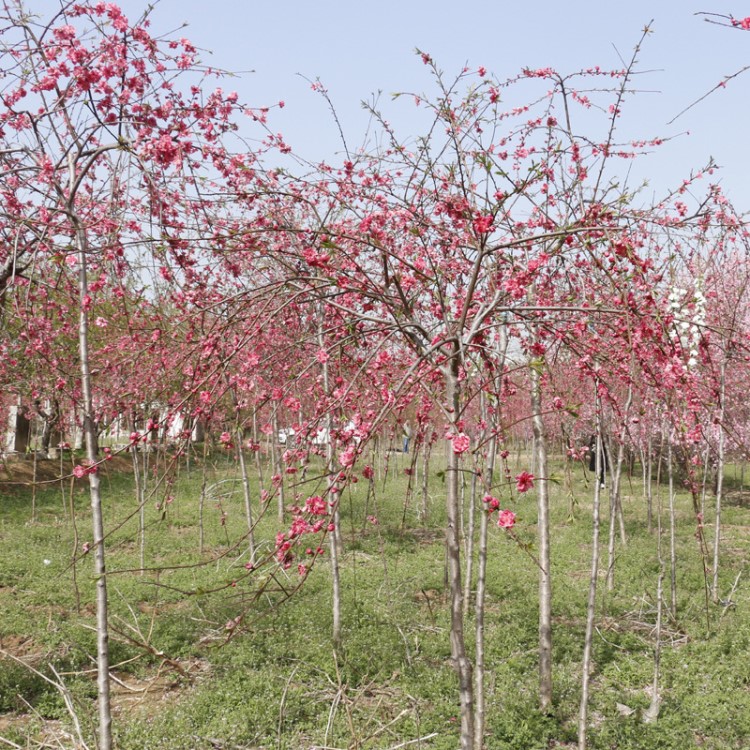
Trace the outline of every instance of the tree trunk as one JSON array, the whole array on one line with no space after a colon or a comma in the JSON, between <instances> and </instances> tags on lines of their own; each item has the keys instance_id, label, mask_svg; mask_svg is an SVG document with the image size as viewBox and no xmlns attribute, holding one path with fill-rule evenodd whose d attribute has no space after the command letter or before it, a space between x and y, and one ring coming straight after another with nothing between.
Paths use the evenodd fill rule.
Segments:
<instances>
[{"instance_id":1,"label":"tree trunk","mask_svg":"<svg viewBox=\"0 0 750 750\"><path fill-rule=\"evenodd\" d=\"M657 583L657 607L655 636L656 640L654 650L654 668L650 706L644 713L643 718L644 723L653 723L658 717L661 702L660 685L661 637L663 613L663 591L664 565L662 545L662 509L661 496L659 492L657 507L657 556L659 568ZM670 468L671 466L671 442L670 444ZM671 479L671 467L669 471Z\"/></svg>"},{"instance_id":2,"label":"tree trunk","mask_svg":"<svg viewBox=\"0 0 750 750\"><path fill-rule=\"evenodd\" d=\"M616 521L619 517L621 544L626 545L626 538L620 498L620 489L623 459L624 455L624 441L627 435L627 424L633 393L632 384L628 389L628 393L623 416L623 420L618 437L617 459L613 468L610 495L610 515L608 549L608 561L606 585L608 591L614 591L615 553L615 539Z\"/></svg>"},{"instance_id":3,"label":"tree trunk","mask_svg":"<svg viewBox=\"0 0 750 750\"><path fill-rule=\"evenodd\" d=\"M279 448L278 444L279 438L279 429L277 411L275 406L272 415L271 451L273 471L274 475L280 477L277 488L277 516L279 524L283 524L284 520L285 505L284 488L284 476L283 469L279 455Z\"/></svg>"},{"instance_id":4,"label":"tree trunk","mask_svg":"<svg viewBox=\"0 0 750 750\"><path fill-rule=\"evenodd\" d=\"M467 654L465 642L462 597L459 527L460 482L459 473L459 456L454 450L448 449L446 480L447 484L446 501L447 520L446 529L446 543L447 567L450 596L451 620L450 638L452 659L458 674L461 724L460 733L460 750L474 750L474 699L471 661ZM457 423L460 403L458 375L459 367L459 353L456 346L450 361L446 366L446 399L453 435L458 433Z\"/></svg>"},{"instance_id":5,"label":"tree trunk","mask_svg":"<svg viewBox=\"0 0 750 750\"><path fill-rule=\"evenodd\" d=\"M136 500L137 504L139 519L139 556L141 572L143 572L145 565L145 493L142 480L138 457L138 443L133 443L130 447L132 458L133 472L135 483Z\"/></svg>"},{"instance_id":6,"label":"tree trunk","mask_svg":"<svg viewBox=\"0 0 750 750\"><path fill-rule=\"evenodd\" d=\"M670 612L673 619L676 618L677 600L676 571L676 521L675 498L673 468L673 456L671 434L668 441L668 462L667 467L668 471L669 491L670 550Z\"/></svg>"},{"instance_id":7,"label":"tree trunk","mask_svg":"<svg viewBox=\"0 0 750 750\"><path fill-rule=\"evenodd\" d=\"M463 603L464 611L464 618L467 617L471 599L471 593L473 578L474 546L475 544L475 530L477 487L477 475L476 471L472 471L470 492L468 530L465 540L466 570L464 584L464 599Z\"/></svg>"},{"instance_id":8,"label":"tree trunk","mask_svg":"<svg viewBox=\"0 0 750 750\"><path fill-rule=\"evenodd\" d=\"M335 655L340 652L342 645L341 612L341 590L339 560L340 534L339 494L335 491L334 450L332 432L333 424L331 412L329 403L325 419L325 425L327 432L326 461L327 483L329 491L329 500L333 509L332 523L335 529L329 533L329 541L332 581L332 638ZM325 342L323 332L323 309L319 305L318 314L317 337L318 345L321 351L325 350ZM327 401L330 395L330 386L328 366L327 361L322 361L321 366L322 372L323 390Z\"/></svg>"},{"instance_id":9,"label":"tree trunk","mask_svg":"<svg viewBox=\"0 0 750 750\"><path fill-rule=\"evenodd\" d=\"M531 362L531 405L537 476L536 482L538 502L538 528L539 578L539 651L540 707L543 712L549 711L552 704L552 642L550 544L549 517L549 503L547 473L546 439L542 415L540 374L539 369L541 363Z\"/></svg>"},{"instance_id":10,"label":"tree trunk","mask_svg":"<svg viewBox=\"0 0 750 750\"><path fill-rule=\"evenodd\" d=\"M718 432L717 462L715 520L714 531L712 598L714 603L718 603L719 597L719 562L721 531L721 516L724 470L724 431L725 393L725 380L726 358L721 363L720 380L720 386Z\"/></svg>"},{"instance_id":11,"label":"tree trunk","mask_svg":"<svg viewBox=\"0 0 750 750\"><path fill-rule=\"evenodd\" d=\"M250 486L247 468L243 448L243 431L238 422L236 432L238 459L240 468L242 483L246 518L248 529L248 547L249 561L251 565L255 563L255 552L254 523L251 500Z\"/></svg>"},{"instance_id":12,"label":"tree trunk","mask_svg":"<svg viewBox=\"0 0 750 750\"><path fill-rule=\"evenodd\" d=\"M599 563L600 507L601 486L598 480L603 463L603 445L602 438L600 402L597 394L596 418L595 475L598 479L594 483L594 494L592 516L593 529L592 536L592 557L588 601L582 672L581 702L579 711L578 732L578 750L587 750L587 738L589 691L591 668L591 655L592 651Z\"/></svg>"},{"instance_id":13,"label":"tree trunk","mask_svg":"<svg viewBox=\"0 0 750 750\"><path fill-rule=\"evenodd\" d=\"M646 458L647 464L646 476L647 516L647 527L649 534L652 532L653 520L653 448L651 435L649 435L647 446L647 454Z\"/></svg>"},{"instance_id":14,"label":"tree trunk","mask_svg":"<svg viewBox=\"0 0 750 750\"><path fill-rule=\"evenodd\" d=\"M428 498L429 476L429 462L431 450L431 442L427 433L423 448L422 469L421 505L420 508L420 522L426 523L428 512Z\"/></svg>"},{"instance_id":15,"label":"tree trunk","mask_svg":"<svg viewBox=\"0 0 750 750\"><path fill-rule=\"evenodd\" d=\"M199 530L199 553L202 555L205 541L204 524L204 513L207 490L207 460L208 440L204 438L203 445L202 478L199 500L198 514Z\"/></svg>"},{"instance_id":16,"label":"tree trunk","mask_svg":"<svg viewBox=\"0 0 750 750\"><path fill-rule=\"evenodd\" d=\"M87 461L92 470L88 473L92 516L94 564L96 587L97 682L99 723L98 730L99 750L112 750L112 722L110 696L109 669L108 602L104 540L104 526L99 477L96 467L98 448L94 417L91 370L89 362L88 317L83 302L88 297L86 239L82 226L76 225L76 233L79 267L79 294L80 298L79 341L83 420L83 431L85 440ZM71 183L75 179L71 163Z\"/></svg>"}]
</instances>

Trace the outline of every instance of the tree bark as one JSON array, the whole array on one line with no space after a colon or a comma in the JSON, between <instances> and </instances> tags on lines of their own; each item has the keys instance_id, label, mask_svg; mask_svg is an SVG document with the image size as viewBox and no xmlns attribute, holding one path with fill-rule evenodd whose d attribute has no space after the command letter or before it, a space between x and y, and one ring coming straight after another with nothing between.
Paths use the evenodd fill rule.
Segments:
<instances>
[{"instance_id":1,"label":"tree bark","mask_svg":"<svg viewBox=\"0 0 750 750\"><path fill-rule=\"evenodd\" d=\"M88 296L86 245L85 231L75 222L79 267L79 291L80 303L79 328L79 348L83 418L83 431L85 440L87 461L91 470L88 475L92 515L94 564L94 571L96 583L96 624L98 715L99 719L98 732L99 750L112 750L112 724L109 673L108 599L104 539L104 526L99 477L96 467L98 449L94 415L91 371L89 361L88 316L83 302ZM71 162L71 184L75 176Z\"/></svg>"},{"instance_id":2,"label":"tree bark","mask_svg":"<svg viewBox=\"0 0 750 750\"><path fill-rule=\"evenodd\" d=\"M676 569L676 516L675 501L672 442L670 434L668 441L668 463L667 463L669 487L669 511L670 533L670 611L672 618L676 618L677 602Z\"/></svg>"},{"instance_id":3,"label":"tree bark","mask_svg":"<svg viewBox=\"0 0 750 750\"><path fill-rule=\"evenodd\" d=\"M547 472L546 435L542 416L540 363L531 362L531 407L536 459L538 511L539 590L539 651L540 707L543 712L549 711L552 704L552 660L551 581L550 558L549 502Z\"/></svg>"},{"instance_id":4,"label":"tree bark","mask_svg":"<svg viewBox=\"0 0 750 750\"><path fill-rule=\"evenodd\" d=\"M628 389L628 393L623 415L623 419L618 438L617 459L613 469L610 496L610 518L608 548L607 591L614 591L615 553L615 534L616 520L619 519L621 544L626 545L626 537L621 504L620 491L623 457L624 459L624 442L627 435L627 422L632 402L633 391L631 383Z\"/></svg>"},{"instance_id":5,"label":"tree bark","mask_svg":"<svg viewBox=\"0 0 750 750\"><path fill-rule=\"evenodd\" d=\"M719 565L721 530L721 518L724 471L724 431L725 395L725 381L726 359L721 363L720 380L717 460L714 536L713 559L712 597L714 604L719 602Z\"/></svg>"},{"instance_id":6,"label":"tree bark","mask_svg":"<svg viewBox=\"0 0 750 750\"><path fill-rule=\"evenodd\" d=\"M460 750L474 750L474 698L471 662L467 654L465 640L462 598L459 527L460 486L459 481L459 455L449 448L447 458L447 474L446 509L447 513L446 538L447 567L450 596L451 620L450 638L452 659L458 674L461 724L460 733ZM456 346L453 351L453 355L445 370L446 386L446 400L453 433L458 434L457 424L460 404L458 375L459 371L459 353Z\"/></svg>"},{"instance_id":7,"label":"tree bark","mask_svg":"<svg viewBox=\"0 0 750 750\"><path fill-rule=\"evenodd\" d=\"M339 528L340 521L339 506L339 493L335 491L334 450L332 433L333 423L329 404L325 419L325 425L327 432L326 459L327 484L329 491L329 499L333 509L332 518L334 529L329 535L329 544L331 564L332 584L332 639L335 653L341 652L342 644L341 609L341 590L339 560L339 541L340 537ZM320 350L325 350L325 342L323 332L323 309L319 305L318 314L317 339ZM323 390L327 400L330 395L330 386L329 373L327 361L321 363Z\"/></svg>"},{"instance_id":8,"label":"tree bark","mask_svg":"<svg viewBox=\"0 0 750 750\"><path fill-rule=\"evenodd\" d=\"M582 672L581 700L579 709L578 732L578 750L586 750L587 746L588 711L589 693L595 612L595 608L599 566L600 506L601 485L598 479L603 463L603 450L600 405L597 395L596 417L595 476L598 480L594 482L594 494L592 516L593 531L592 536L592 558L587 609L587 613Z\"/></svg>"}]
</instances>

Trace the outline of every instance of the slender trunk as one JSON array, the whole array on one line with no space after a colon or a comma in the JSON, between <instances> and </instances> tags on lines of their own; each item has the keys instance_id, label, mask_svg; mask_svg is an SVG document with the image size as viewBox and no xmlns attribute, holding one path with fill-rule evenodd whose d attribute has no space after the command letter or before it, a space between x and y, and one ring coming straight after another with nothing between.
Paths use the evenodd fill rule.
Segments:
<instances>
[{"instance_id":1,"label":"slender trunk","mask_svg":"<svg viewBox=\"0 0 750 750\"><path fill-rule=\"evenodd\" d=\"M255 563L255 550L254 525L249 478L243 448L243 431L239 423L236 432L238 458L241 475L246 518L248 529L248 545L249 561L251 565Z\"/></svg>"},{"instance_id":2,"label":"slender trunk","mask_svg":"<svg viewBox=\"0 0 750 750\"><path fill-rule=\"evenodd\" d=\"M277 517L280 525L284 523L285 502L284 491L283 470L279 456L279 450L278 446L279 438L279 431L278 418L276 408L274 408L272 416L271 452L272 459L273 475L279 477L277 491Z\"/></svg>"},{"instance_id":3,"label":"slender trunk","mask_svg":"<svg viewBox=\"0 0 750 750\"><path fill-rule=\"evenodd\" d=\"M466 570L464 584L464 599L463 604L465 619L468 615L470 605L473 576L474 548L475 542L475 526L477 486L477 472L472 470L469 506L468 530L465 541Z\"/></svg>"},{"instance_id":4,"label":"slender trunk","mask_svg":"<svg viewBox=\"0 0 750 750\"><path fill-rule=\"evenodd\" d=\"M540 372L538 363L531 363L531 405L536 459L538 510L539 590L539 665L540 687L540 707L543 712L549 711L552 704L552 661L551 580L550 557L549 504L547 473L546 439L542 414Z\"/></svg>"},{"instance_id":5,"label":"slender trunk","mask_svg":"<svg viewBox=\"0 0 750 750\"><path fill-rule=\"evenodd\" d=\"M427 519L428 507L429 465L429 461L431 449L431 442L428 437L423 445L422 464L422 483L421 494L420 521L424 524Z\"/></svg>"},{"instance_id":6,"label":"slender trunk","mask_svg":"<svg viewBox=\"0 0 750 750\"><path fill-rule=\"evenodd\" d=\"M599 563L600 507L601 486L598 480L594 482L594 494L592 514L593 531L592 536L592 557L590 577L582 671L582 683L578 727L578 750L586 750L587 744L588 710L592 652ZM599 399L597 394L596 422L595 469L595 476L598 477L603 464L603 450L600 405Z\"/></svg>"},{"instance_id":7,"label":"slender trunk","mask_svg":"<svg viewBox=\"0 0 750 750\"><path fill-rule=\"evenodd\" d=\"M650 707L644 712L643 719L644 723L653 723L658 717L661 702L660 685L661 637L663 613L663 592L664 564L662 546L662 511L661 496L659 493L657 507L657 554L659 569L657 584L657 606L654 655L654 669ZM670 444L670 465L669 472L671 480L671 443Z\"/></svg>"},{"instance_id":8,"label":"slender trunk","mask_svg":"<svg viewBox=\"0 0 750 750\"><path fill-rule=\"evenodd\" d=\"M485 700L484 687L485 665L484 631L486 588L486 571L488 539L489 515L488 509L483 507L480 513L480 523L478 544L477 577L475 607L475 676L474 688L475 700L474 723L475 749L479 750L483 748L485 724ZM494 466L494 458L496 450L496 439L493 435L488 446L488 455L483 478L485 492L489 493L491 489Z\"/></svg>"},{"instance_id":9,"label":"slender trunk","mask_svg":"<svg viewBox=\"0 0 750 750\"><path fill-rule=\"evenodd\" d=\"M646 474L647 512L647 526L649 534L652 532L653 520L653 448L651 435L649 435L647 446L647 470Z\"/></svg>"},{"instance_id":10,"label":"slender trunk","mask_svg":"<svg viewBox=\"0 0 750 750\"><path fill-rule=\"evenodd\" d=\"M459 478L459 521L458 525L459 531L459 539L464 545L464 555L466 555L466 539L465 516L465 494L466 485L463 461L463 456L459 454L458 464Z\"/></svg>"},{"instance_id":11,"label":"slender trunk","mask_svg":"<svg viewBox=\"0 0 750 750\"><path fill-rule=\"evenodd\" d=\"M740 495L739 502L742 506L744 499L744 483L745 465L744 458L743 458L740 469Z\"/></svg>"},{"instance_id":12,"label":"slender trunk","mask_svg":"<svg viewBox=\"0 0 750 750\"><path fill-rule=\"evenodd\" d=\"M460 486L458 454L453 450L448 450L446 480L447 484L446 501L447 519L446 534L447 569L450 594L451 622L450 637L452 658L458 674L461 724L460 735L460 750L474 750L474 702L472 666L466 650L462 598L459 527ZM448 409L452 422L451 427L454 434L458 433L457 422L460 404L458 374L459 364L457 346L450 361L446 366L446 397Z\"/></svg>"},{"instance_id":13,"label":"slender trunk","mask_svg":"<svg viewBox=\"0 0 750 750\"><path fill-rule=\"evenodd\" d=\"M199 500L198 517L199 515L199 554L203 553L205 537L204 534L204 511L207 488L207 456L208 442L204 436L203 447L202 478L201 489Z\"/></svg>"},{"instance_id":14,"label":"slender trunk","mask_svg":"<svg viewBox=\"0 0 750 750\"><path fill-rule=\"evenodd\" d=\"M676 573L676 523L675 498L673 468L673 455L671 437L668 442L668 462L667 467L668 471L669 491L670 553L670 611L672 618L676 618L677 600Z\"/></svg>"},{"instance_id":15,"label":"slender trunk","mask_svg":"<svg viewBox=\"0 0 750 750\"><path fill-rule=\"evenodd\" d=\"M719 562L721 531L721 512L723 488L724 466L724 427L723 429L725 406L725 376L726 360L722 360L720 378L720 395L718 429L717 465L715 519L713 561L712 600L718 604L719 596Z\"/></svg>"},{"instance_id":16,"label":"slender trunk","mask_svg":"<svg viewBox=\"0 0 750 750\"><path fill-rule=\"evenodd\" d=\"M79 267L79 292L81 304L79 322L79 347L83 416L83 430L85 439L87 462L92 469L88 475L92 515L94 562L96 586L97 687L99 724L98 728L99 750L110 750L112 746L112 723L110 697L109 665L108 604L104 538L104 524L98 471L94 468L97 461L98 446L94 418L91 371L89 362L88 317L83 301L88 297L86 239L83 228L77 224L76 233ZM71 162L71 182L75 179Z\"/></svg>"},{"instance_id":17,"label":"slender trunk","mask_svg":"<svg viewBox=\"0 0 750 750\"><path fill-rule=\"evenodd\" d=\"M253 441L255 458L256 470L258 478L258 487L264 487L264 481L259 446L257 423L257 414L254 408L253 413L253 423L252 427L253 433Z\"/></svg>"},{"instance_id":18,"label":"slender trunk","mask_svg":"<svg viewBox=\"0 0 750 750\"><path fill-rule=\"evenodd\" d=\"M701 517L705 519L705 504L710 466L710 446L707 446L705 450L705 455L703 463L703 471L701 495L700 508Z\"/></svg>"},{"instance_id":19,"label":"slender trunk","mask_svg":"<svg viewBox=\"0 0 750 750\"><path fill-rule=\"evenodd\" d=\"M339 509L339 494L335 490L334 451L332 432L333 424L329 404L325 420L325 425L327 433L326 462L327 481L329 492L329 500L332 505L332 522L334 526L333 532L329 533L329 541L332 581L332 639L335 654L341 651L342 645L341 614L341 589L339 559L340 518ZM318 310L317 340L320 350L325 351L325 343L323 331L323 308L320 304ZM322 373L323 389L326 399L329 400L330 390L329 372L327 361L323 361L321 365Z\"/></svg>"},{"instance_id":20,"label":"slender trunk","mask_svg":"<svg viewBox=\"0 0 750 750\"><path fill-rule=\"evenodd\" d=\"M622 511L620 503L620 489L623 459L624 455L624 442L627 435L627 424L633 393L632 385L630 385L624 410L623 419L618 437L617 459L612 471L612 478L610 488L610 511L608 549L608 561L606 585L608 591L614 591L615 555L615 539L616 523L619 518L619 526L621 542L624 546L626 542L626 538ZM612 454L610 450L610 458Z\"/></svg>"},{"instance_id":21,"label":"slender trunk","mask_svg":"<svg viewBox=\"0 0 750 750\"><path fill-rule=\"evenodd\" d=\"M474 719L474 738L475 750L483 750L486 718L484 682L485 672L485 636L484 632L489 516L489 509L482 505L480 513L480 526L477 547L477 579L475 599L475 652L474 697L475 702ZM486 400L482 397L482 419L489 425L490 437L487 447L487 455L482 476L483 493L490 495L492 491L497 450L497 436L501 420L500 410L503 372L507 347L507 332L504 326L500 328L497 349L496 373L494 380L494 409L488 409Z\"/></svg>"},{"instance_id":22,"label":"slender trunk","mask_svg":"<svg viewBox=\"0 0 750 750\"><path fill-rule=\"evenodd\" d=\"M613 481L613 488L615 499L615 505L618 517L620 540L624 548L627 544L627 537L624 522L624 515L622 503L621 489L622 483L622 469L624 458L625 444L628 434L628 424L633 396L633 387L631 383L628 388L628 391L618 443L618 448L617 459Z\"/></svg>"},{"instance_id":23,"label":"slender trunk","mask_svg":"<svg viewBox=\"0 0 750 750\"><path fill-rule=\"evenodd\" d=\"M134 443L130 445L131 450L135 487L136 499L139 517L139 556L141 573L143 573L145 566L145 502L144 491L142 482L138 457L138 444Z\"/></svg>"},{"instance_id":24,"label":"slender trunk","mask_svg":"<svg viewBox=\"0 0 750 750\"><path fill-rule=\"evenodd\" d=\"M33 470L32 493L31 523L35 525L37 518L36 505L37 483L38 462L37 451L33 449Z\"/></svg>"}]
</instances>

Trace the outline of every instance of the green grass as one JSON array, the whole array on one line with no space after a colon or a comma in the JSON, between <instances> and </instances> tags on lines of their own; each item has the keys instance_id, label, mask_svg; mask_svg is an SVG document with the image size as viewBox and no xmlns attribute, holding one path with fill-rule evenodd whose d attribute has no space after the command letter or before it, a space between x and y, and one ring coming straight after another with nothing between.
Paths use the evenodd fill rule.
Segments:
<instances>
[{"instance_id":1,"label":"green grass","mask_svg":"<svg viewBox=\"0 0 750 750\"><path fill-rule=\"evenodd\" d=\"M457 680L450 663L449 619L443 582L443 483L439 475L430 477L430 511L427 523L417 521L415 495L404 513L406 482L404 457L393 457L387 480L376 480L374 503L364 480L345 490L341 505L345 552L342 561L344 648L337 661L333 658L329 556L320 557L298 593L283 601L299 581L296 566L268 581L268 569L246 572L245 519L240 483L234 465L221 456L206 468L210 495L204 509L204 550L198 551L198 510L203 470L194 462L189 475L183 466L169 491L175 499L164 511L165 488L161 485L147 503L146 572L140 572L133 478L112 472L103 482L107 529L113 661L117 679L148 693L116 691L115 730L119 749L228 747L296 749L315 746L380 749L433 734L420 746L432 750L454 750L458 734ZM705 604L703 568L689 498L678 497L678 595L676 620L666 620L662 668L663 705L657 723L643 724L652 678L657 568L655 535L647 533L638 472L624 488L628 546L618 546L614 592L599 588L592 682L590 748L741 748L750 736L750 600L745 579L741 577L730 609ZM491 529L486 626L487 749L561 748L575 741L591 542L590 489L574 471L577 513L569 519L567 490L552 486L555 711L548 717L537 711L537 569L533 559L536 516L534 492L513 500L519 543L495 527ZM0 521L0 646L48 676L53 668L63 675L87 734L93 731L95 708L92 560L81 552L91 533L86 486L76 486L77 563L67 488L52 483L36 490L37 520L31 524L29 489L5 493ZM0 663L0 723L0 735L18 744L41 740L47 719L70 720L59 693L30 669L5 657ZM721 588L725 596L748 559L750 535L739 481L726 503ZM255 531L267 550L277 530L274 499ZM321 489L312 481L298 488L302 499ZM224 625L238 615L243 618L232 638ZM466 625L469 645L473 650L473 614ZM601 552L606 566L606 511ZM622 716L618 703L635 711ZM365 519L377 514L377 526Z\"/></svg>"}]
</instances>

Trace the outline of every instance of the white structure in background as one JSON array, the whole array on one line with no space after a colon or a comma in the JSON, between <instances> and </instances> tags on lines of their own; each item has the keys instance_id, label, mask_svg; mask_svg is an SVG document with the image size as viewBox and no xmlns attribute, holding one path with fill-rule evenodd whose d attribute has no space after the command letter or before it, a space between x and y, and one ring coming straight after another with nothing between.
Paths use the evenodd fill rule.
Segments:
<instances>
[{"instance_id":1,"label":"white structure in background","mask_svg":"<svg viewBox=\"0 0 750 750\"><path fill-rule=\"evenodd\" d=\"M294 440L296 432L293 428L280 428L278 431L277 440L279 445L287 446L291 447L294 443Z\"/></svg>"},{"instance_id":2,"label":"white structure in background","mask_svg":"<svg viewBox=\"0 0 750 750\"><path fill-rule=\"evenodd\" d=\"M295 441L296 432L293 428L289 427L287 428L279 428L277 438L278 444L284 446L291 447ZM325 427L319 427L309 440L310 444L319 447L327 445L329 441L329 430Z\"/></svg>"},{"instance_id":3,"label":"white structure in background","mask_svg":"<svg viewBox=\"0 0 750 750\"><path fill-rule=\"evenodd\" d=\"M8 412L8 418L2 447L5 454L11 454L18 453L25 454L30 444L31 423L24 412L20 404L10 405Z\"/></svg>"},{"instance_id":4,"label":"white structure in background","mask_svg":"<svg viewBox=\"0 0 750 750\"><path fill-rule=\"evenodd\" d=\"M205 432L203 424L200 420L196 420L192 421L186 415L180 412L174 415L166 430L166 437L169 442L174 442L182 439L186 430L191 430L191 442L202 442L205 437ZM167 413L161 415L162 420L167 419ZM192 430L190 427L190 421L192 422Z\"/></svg>"}]
</instances>

